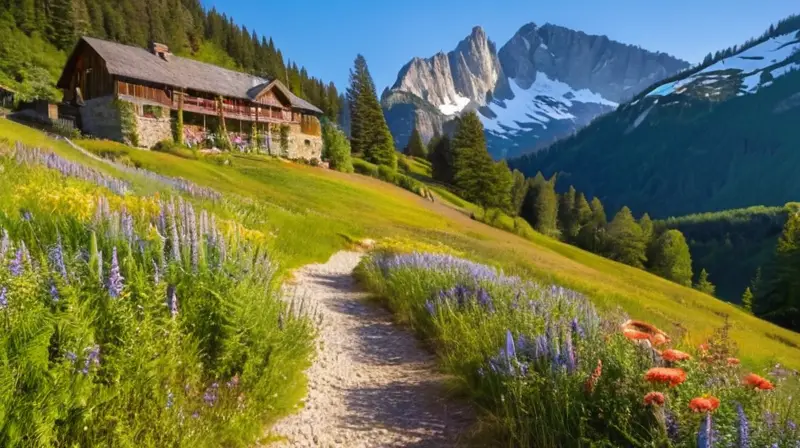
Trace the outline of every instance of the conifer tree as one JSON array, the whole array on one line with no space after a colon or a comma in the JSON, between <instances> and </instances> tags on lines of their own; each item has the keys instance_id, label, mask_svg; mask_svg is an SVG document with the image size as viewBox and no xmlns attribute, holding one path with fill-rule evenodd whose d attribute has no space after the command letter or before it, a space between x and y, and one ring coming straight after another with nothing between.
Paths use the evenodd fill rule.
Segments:
<instances>
[{"instance_id":1,"label":"conifer tree","mask_svg":"<svg viewBox=\"0 0 800 448\"><path fill-rule=\"evenodd\" d=\"M712 296L715 294L715 286L710 282L708 272L704 269L702 269L697 282L694 287L699 291Z\"/></svg>"},{"instance_id":2,"label":"conifer tree","mask_svg":"<svg viewBox=\"0 0 800 448\"><path fill-rule=\"evenodd\" d=\"M432 177L436 180L443 183L452 185L454 183L455 165L455 157L451 141L449 137L445 135L436 140L431 142L429 158L432 166Z\"/></svg>"},{"instance_id":3,"label":"conifer tree","mask_svg":"<svg viewBox=\"0 0 800 448\"><path fill-rule=\"evenodd\" d=\"M592 210L589 205L584 194L582 193L578 193L575 199L575 203L573 207L574 211L575 218L578 225L578 234L586 226L591 222L592 214Z\"/></svg>"},{"instance_id":4,"label":"conifer tree","mask_svg":"<svg viewBox=\"0 0 800 448\"><path fill-rule=\"evenodd\" d=\"M800 330L800 213L792 212L787 221L778 242L773 260L770 263L764 273L764 277L758 287L755 298L757 315L789 329Z\"/></svg>"},{"instance_id":5,"label":"conifer tree","mask_svg":"<svg viewBox=\"0 0 800 448\"><path fill-rule=\"evenodd\" d=\"M654 235L654 224L648 213L644 213L642 217L640 218L639 222L639 226L641 227L645 241L649 244L649 242L653 239Z\"/></svg>"},{"instance_id":6,"label":"conifer tree","mask_svg":"<svg viewBox=\"0 0 800 448\"><path fill-rule=\"evenodd\" d=\"M510 209L509 211L512 216L519 216L521 212L522 207L528 188L528 184L524 175L524 174L517 170L514 170L512 174L512 183L510 205Z\"/></svg>"},{"instance_id":7,"label":"conifer tree","mask_svg":"<svg viewBox=\"0 0 800 448\"><path fill-rule=\"evenodd\" d=\"M493 166L493 162L486 148L484 133L483 127L476 113L472 111L459 118L458 127L452 143L454 148L455 164L454 183L465 199L479 204L485 209L492 204L492 200L489 196L493 188L492 183L497 172Z\"/></svg>"},{"instance_id":8,"label":"conifer tree","mask_svg":"<svg viewBox=\"0 0 800 448\"><path fill-rule=\"evenodd\" d=\"M608 237L607 256L613 260L636 267L642 268L646 259L646 243L642 229L633 217L632 213L628 207L623 207L616 215L608 227Z\"/></svg>"},{"instance_id":9,"label":"conifer tree","mask_svg":"<svg viewBox=\"0 0 800 448\"><path fill-rule=\"evenodd\" d=\"M533 179L529 179L528 190L523 204L521 216L529 222L534 229L543 234L554 237L558 234L557 224L558 208L558 198L554 188L556 179L555 174L550 180L546 180L540 171Z\"/></svg>"},{"instance_id":10,"label":"conifer tree","mask_svg":"<svg viewBox=\"0 0 800 448\"><path fill-rule=\"evenodd\" d=\"M577 237L579 230L579 226L575 212L576 191L574 187L570 186L567 192L563 193L559 198L558 217L558 225L563 239L568 242L573 242Z\"/></svg>"},{"instance_id":11,"label":"conifer tree","mask_svg":"<svg viewBox=\"0 0 800 448\"><path fill-rule=\"evenodd\" d=\"M749 287L747 287L744 292L742 296L742 305L745 310L751 313L753 312L753 308L754 296Z\"/></svg>"},{"instance_id":12,"label":"conifer tree","mask_svg":"<svg viewBox=\"0 0 800 448\"><path fill-rule=\"evenodd\" d=\"M357 154L363 154L366 160L379 165L384 165L396 170L397 162L397 156L395 152L393 138L386 123L384 115L376 94L374 83L368 69L366 60L361 54L355 58L354 67L350 75L350 86L347 92L347 99L350 109L350 123L351 145L352 151Z\"/></svg>"},{"instance_id":13,"label":"conifer tree","mask_svg":"<svg viewBox=\"0 0 800 448\"><path fill-rule=\"evenodd\" d=\"M503 160L499 162L493 163L492 170L488 175L490 176L489 183L490 189L484 194L485 198L484 201L486 206L507 211L511 208L511 195L514 179L506 161Z\"/></svg>"},{"instance_id":14,"label":"conifer tree","mask_svg":"<svg viewBox=\"0 0 800 448\"><path fill-rule=\"evenodd\" d=\"M423 141L421 136L415 122L415 124L406 149L406 154L413 157L427 158L428 154L428 150Z\"/></svg>"},{"instance_id":15,"label":"conifer tree","mask_svg":"<svg viewBox=\"0 0 800 448\"><path fill-rule=\"evenodd\" d=\"M671 229L663 233L656 241L652 252L651 271L655 274L672 281L685 286L691 286L692 278L692 261L688 245L683 234L677 230Z\"/></svg>"},{"instance_id":16,"label":"conifer tree","mask_svg":"<svg viewBox=\"0 0 800 448\"><path fill-rule=\"evenodd\" d=\"M579 246L588 251L599 254L604 251L606 242L606 229L607 219L604 208L599 198L596 197L592 199L590 207L591 211L591 216L587 224L582 227L579 233L578 242Z\"/></svg>"}]
</instances>

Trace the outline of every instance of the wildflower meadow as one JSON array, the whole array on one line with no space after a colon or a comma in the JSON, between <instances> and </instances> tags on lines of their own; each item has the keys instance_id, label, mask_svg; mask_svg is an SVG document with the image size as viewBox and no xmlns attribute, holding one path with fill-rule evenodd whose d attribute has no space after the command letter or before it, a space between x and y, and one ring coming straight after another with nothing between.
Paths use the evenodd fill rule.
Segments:
<instances>
[{"instance_id":1,"label":"wildflower meadow","mask_svg":"<svg viewBox=\"0 0 800 448\"><path fill-rule=\"evenodd\" d=\"M484 427L495 444L502 446L566 447L570 446L647 447L800 447L800 412L791 395L799 390L797 373L775 366L754 371L740 363L725 324L702 347L689 347L685 337L672 338L669 334L645 322L634 321L621 312L600 312L583 296L570 290L509 276L494 268L446 254L413 253L401 254L382 249L363 261L357 272L363 285L385 300L398 319L412 326L437 354L445 371L453 375L484 415Z\"/></svg>"},{"instance_id":2,"label":"wildflower meadow","mask_svg":"<svg viewBox=\"0 0 800 448\"><path fill-rule=\"evenodd\" d=\"M223 220L181 196L134 196L127 182L42 151L0 144L0 387L0 447L70 446L248 446L261 435L266 422L291 409L304 390L303 368L307 367L313 348L313 326L300 310L302 303L281 300L275 259L264 236L233 221ZM175 193L191 194L198 190L176 181ZM213 199L214 195L203 189L200 199Z\"/></svg>"}]
</instances>

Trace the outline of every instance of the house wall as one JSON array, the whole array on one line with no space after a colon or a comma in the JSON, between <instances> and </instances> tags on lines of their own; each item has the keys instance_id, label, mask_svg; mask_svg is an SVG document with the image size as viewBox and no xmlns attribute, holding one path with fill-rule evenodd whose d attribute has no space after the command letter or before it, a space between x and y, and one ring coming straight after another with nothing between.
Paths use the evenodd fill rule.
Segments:
<instances>
[{"instance_id":1,"label":"house wall","mask_svg":"<svg viewBox=\"0 0 800 448\"><path fill-rule=\"evenodd\" d=\"M154 118L141 116L137 115L137 131L139 139L139 147L151 148L161 141L166 140L173 140L172 123L168 110L162 118Z\"/></svg>"},{"instance_id":2,"label":"house wall","mask_svg":"<svg viewBox=\"0 0 800 448\"><path fill-rule=\"evenodd\" d=\"M319 137L298 133L289 133L289 149L287 158L292 159L316 160L321 161L322 146L322 139Z\"/></svg>"},{"instance_id":3,"label":"house wall","mask_svg":"<svg viewBox=\"0 0 800 448\"><path fill-rule=\"evenodd\" d=\"M114 96L110 95L86 101L84 106L80 107L81 120L83 132L99 138L122 142L124 141L121 121L120 110L114 105Z\"/></svg>"}]
</instances>

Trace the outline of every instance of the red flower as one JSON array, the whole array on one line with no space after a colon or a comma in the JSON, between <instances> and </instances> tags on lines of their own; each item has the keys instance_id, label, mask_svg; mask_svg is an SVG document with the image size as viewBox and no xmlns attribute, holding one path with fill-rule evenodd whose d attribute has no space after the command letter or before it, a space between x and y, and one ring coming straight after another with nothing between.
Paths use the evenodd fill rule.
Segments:
<instances>
[{"instance_id":1,"label":"red flower","mask_svg":"<svg viewBox=\"0 0 800 448\"><path fill-rule=\"evenodd\" d=\"M706 352L709 350L710 346L708 342L704 343L699 346L700 351L705 352Z\"/></svg>"},{"instance_id":2,"label":"red flower","mask_svg":"<svg viewBox=\"0 0 800 448\"><path fill-rule=\"evenodd\" d=\"M682 369L676 368L652 368L647 371L644 377L646 381L653 383L658 383L669 384L670 388L676 386L682 383L686 380L686 373Z\"/></svg>"},{"instance_id":3,"label":"red flower","mask_svg":"<svg viewBox=\"0 0 800 448\"><path fill-rule=\"evenodd\" d=\"M678 350L672 349L667 349L661 353L662 358L667 361L671 362L675 362L680 361L691 359L690 355L684 352Z\"/></svg>"},{"instance_id":4,"label":"red flower","mask_svg":"<svg viewBox=\"0 0 800 448\"><path fill-rule=\"evenodd\" d=\"M663 334L659 333L652 336L651 341L654 346L658 346L666 344L668 342L668 338Z\"/></svg>"},{"instance_id":5,"label":"red flower","mask_svg":"<svg viewBox=\"0 0 800 448\"><path fill-rule=\"evenodd\" d=\"M727 359L727 365L730 366L735 366L740 365L740 360L736 358L731 357Z\"/></svg>"},{"instance_id":6,"label":"red flower","mask_svg":"<svg viewBox=\"0 0 800 448\"><path fill-rule=\"evenodd\" d=\"M623 335L630 340L634 341L643 340L650 340L651 336L649 334L639 331L632 329L623 329Z\"/></svg>"},{"instance_id":7,"label":"red flower","mask_svg":"<svg viewBox=\"0 0 800 448\"><path fill-rule=\"evenodd\" d=\"M761 390L770 390L774 389L774 385L768 380L756 374L752 373L744 377L743 383L747 386L755 388Z\"/></svg>"},{"instance_id":8,"label":"red flower","mask_svg":"<svg viewBox=\"0 0 800 448\"><path fill-rule=\"evenodd\" d=\"M711 396L705 396L701 397L698 397L691 400L689 405L690 409L694 412L712 412L718 408L720 404L720 400L715 397Z\"/></svg>"},{"instance_id":9,"label":"red flower","mask_svg":"<svg viewBox=\"0 0 800 448\"><path fill-rule=\"evenodd\" d=\"M659 392L650 392L644 396L644 404L646 405L663 406L665 402L665 397L663 393Z\"/></svg>"},{"instance_id":10,"label":"red flower","mask_svg":"<svg viewBox=\"0 0 800 448\"><path fill-rule=\"evenodd\" d=\"M654 346L662 345L670 341L669 337L662 331L653 325L645 322L640 321L628 320L621 327L623 333L628 339L636 341L641 340L649 340Z\"/></svg>"}]
</instances>

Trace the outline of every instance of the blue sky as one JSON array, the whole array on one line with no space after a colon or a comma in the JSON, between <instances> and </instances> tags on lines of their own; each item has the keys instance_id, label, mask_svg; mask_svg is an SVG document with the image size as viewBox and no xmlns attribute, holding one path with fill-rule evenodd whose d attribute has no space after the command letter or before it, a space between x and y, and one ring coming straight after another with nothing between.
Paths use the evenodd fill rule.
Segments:
<instances>
[{"instance_id":1,"label":"blue sky","mask_svg":"<svg viewBox=\"0 0 800 448\"><path fill-rule=\"evenodd\" d=\"M379 91L394 83L398 70L414 56L428 57L441 50L450 51L479 24L500 48L523 24L533 22L540 25L549 22L593 34L604 34L615 40L640 46L651 51L663 51L694 63L700 61L707 53L722 49L761 34L772 23L800 10L797 0L673 0L669 2L649 0L409 0L398 1L378 0L291 0L279 2L260 0L202 0L205 6L213 6L260 35L271 36L284 55L306 67L310 74L335 83L341 90L346 86L349 70L357 53L365 55Z\"/></svg>"}]
</instances>

